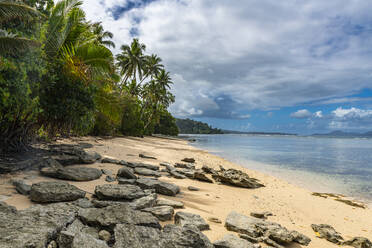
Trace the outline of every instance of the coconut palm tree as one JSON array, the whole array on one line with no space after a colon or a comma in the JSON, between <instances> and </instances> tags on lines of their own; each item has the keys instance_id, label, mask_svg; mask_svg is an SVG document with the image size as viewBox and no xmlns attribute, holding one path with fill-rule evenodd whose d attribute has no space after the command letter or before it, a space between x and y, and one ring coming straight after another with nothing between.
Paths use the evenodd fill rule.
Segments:
<instances>
[{"instance_id":1,"label":"coconut palm tree","mask_svg":"<svg viewBox=\"0 0 372 248\"><path fill-rule=\"evenodd\" d=\"M145 49L146 49L145 45L140 43L137 38L133 40L130 46L126 45L122 45L120 49L121 53L116 56L117 64L120 70L120 74L123 78L122 83L127 86L130 78L130 82L133 83L133 79L136 83L138 77L139 81L142 81L146 62L146 57L144 54ZM141 84L137 84L137 89Z\"/></svg>"},{"instance_id":2,"label":"coconut palm tree","mask_svg":"<svg viewBox=\"0 0 372 248\"><path fill-rule=\"evenodd\" d=\"M92 24L92 31L95 36L97 43L101 44L107 47L110 47L115 48L115 45L113 41L107 39L112 39L113 37L113 33L104 30L102 25L101 22L97 22L97 23Z\"/></svg>"},{"instance_id":3,"label":"coconut palm tree","mask_svg":"<svg viewBox=\"0 0 372 248\"><path fill-rule=\"evenodd\" d=\"M152 56L147 56L144 70L145 71L143 80L142 81L150 76L152 81L154 76L156 76L164 67L165 66L161 64L162 59L155 54L150 55Z\"/></svg>"}]
</instances>

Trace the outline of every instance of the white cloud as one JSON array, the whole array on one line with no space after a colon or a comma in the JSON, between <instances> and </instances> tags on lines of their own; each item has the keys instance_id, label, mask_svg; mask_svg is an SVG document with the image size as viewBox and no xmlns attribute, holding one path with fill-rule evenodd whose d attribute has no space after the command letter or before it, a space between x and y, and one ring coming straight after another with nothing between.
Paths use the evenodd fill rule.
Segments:
<instances>
[{"instance_id":1,"label":"white cloud","mask_svg":"<svg viewBox=\"0 0 372 248\"><path fill-rule=\"evenodd\" d=\"M314 113L314 117L321 118L323 117L322 111L318 111Z\"/></svg>"},{"instance_id":2,"label":"white cloud","mask_svg":"<svg viewBox=\"0 0 372 248\"><path fill-rule=\"evenodd\" d=\"M237 118L231 112L241 113L254 109L266 110L333 98L340 98L371 86L372 50L372 33L367 31L372 19L370 14L372 7L368 1L358 0L350 1L346 0L334 1L315 0L311 1L278 1L274 0L260 1L194 0L160 0L154 1L141 8L134 9L122 14L116 21L109 11L119 6L124 6L128 0L85 0L84 7L90 20L103 22L104 27L114 33L117 46L131 41L130 29L137 28L140 40L146 44L149 52L158 54L171 72L175 82L174 89L176 100L170 111L177 115L199 115L226 118Z\"/></svg>"},{"instance_id":3,"label":"white cloud","mask_svg":"<svg viewBox=\"0 0 372 248\"><path fill-rule=\"evenodd\" d=\"M303 110L299 110L291 114L290 116L294 118L298 118L300 119L304 118L308 118L312 116L311 112L306 109L301 109Z\"/></svg>"}]
</instances>

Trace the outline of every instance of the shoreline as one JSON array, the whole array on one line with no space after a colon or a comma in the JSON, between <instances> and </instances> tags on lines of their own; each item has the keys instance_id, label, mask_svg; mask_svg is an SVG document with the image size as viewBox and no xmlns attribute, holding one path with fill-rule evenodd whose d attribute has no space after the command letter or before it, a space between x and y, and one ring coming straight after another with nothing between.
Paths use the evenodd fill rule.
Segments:
<instances>
[{"instance_id":1,"label":"shoreline","mask_svg":"<svg viewBox=\"0 0 372 248\"><path fill-rule=\"evenodd\" d=\"M227 215L232 211L236 211L242 214L249 216L251 212L271 211L274 215L268 220L276 222L291 230L296 230L310 237L312 241L308 247L312 248L327 247L339 247L323 239L316 238L310 224L330 224L347 239L357 236L361 236L372 239L372 210L353 207L329 198L324 198L312 195L312 191L299 187L286 181L261 172L252 170L190 145L187 141L152 137L139 138L127 137L107 139L103 139L92 137L82 137L62 142L85 142L93 144L93 148L87 150L96 151L103 156L126 160L132 162L142 162L157 165L162 162L175 163L186 157L195 157L197 168L206 165L212 168L218 168L221 164L225 169L232 168L244 171L251 177L256 178L267 187L256 189L250 189L240 188L223 185L206 183L188 179L180 179L161 177L160 180L180 185L182 194L177 197L162 197L185 202L185 209L181 210L199 214L206 220L211 217L219 218L223 223L221 224L210 222L211 230L203 232L212 241L222 238L225 234L229 233L223 225ZM5 202L22 210L33 204L28 198L15 192L14 188L8 182L10 178L24 178L29 184L41 181L56 181L55 179L42 177L36 172L31 171L2 176L0 180L0 192ZM94 192L95 184L107 184L103 177L97 180L86 182L68 182L90 193ZM91 167L111 170L115 175L120 166L113 164L106 164L96 163L91 165L80 165L86 167ZM154 156L158 160L150 160L137 157L140 152L150 156ZM200 191L187 191L188 186L200 187Z\"/></svg>"}]
</instances>

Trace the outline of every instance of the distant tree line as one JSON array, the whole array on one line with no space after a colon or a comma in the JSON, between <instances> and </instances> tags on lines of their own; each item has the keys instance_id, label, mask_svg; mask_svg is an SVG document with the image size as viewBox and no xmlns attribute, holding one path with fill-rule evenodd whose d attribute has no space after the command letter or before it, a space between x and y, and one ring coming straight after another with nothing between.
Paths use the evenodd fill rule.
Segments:
<instances>
[{"instance_id":1,"label":"distant tree line","mask_svg":"<svg viewBox=\"0 0 372 248\"><path fill-rule=\"evenodd\" d=\"M167 109L176 99L169 90L173 83L160 58L154 54L146 54L146 47L135 38L130 44L120 46L120 54L114 55L109 48L115 46L112 40L113 34L104 30L101 24L87 20L81 6L83 1L75 0L61 0L55 3L51 0L0 0L0 152L18 151L26 149L35 138L53 139L57 137L75 135L114 135L119 134L139 136L152 134L156 132L175 135L178 131L174 119Z\"/></svg>"},{"instance_id":2,"label":"distant tree line","mask_svg":"<svg viewBox=\"0 0 372 248\"><path fill-rule=\"evenodd\" d=\"M176 124L179 130L179 133L186 134L223 134L222 130L217 128L213 128L209 125L206 123L189 119L188 118L186 119L176 119Z\"/></svg>"}]
</instances>

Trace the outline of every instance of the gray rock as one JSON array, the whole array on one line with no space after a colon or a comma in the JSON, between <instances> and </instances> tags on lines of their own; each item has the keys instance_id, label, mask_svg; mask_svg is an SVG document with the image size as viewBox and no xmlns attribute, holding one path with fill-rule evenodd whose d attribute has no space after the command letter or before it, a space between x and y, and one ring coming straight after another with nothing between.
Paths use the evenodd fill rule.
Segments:
<instances>
[{"instance_id":1,"label":"gray rock","mask_svg":"<svg viewBox=\"0 0 372 248\"><path fill-rule=\"evenodd\" d=\"M254 178L250 178L247 174L239 170L233 169L229 169L227 170L221 171L216 174L211 175L217 182L221 182L221 183L239 187L248 188L255 188L264 187L264 185L258 182L258 180Z\"/></svg>"},{"instance_id":2,"label":"gray rock","mask_svg":"<svg viewBox=\"0 0 372 248\"><path fill-rule=\"evenodd\" d=\"M160 229L161 227L156 217L149 213L134 210L127 204L121 204L123 205L104 207L106 208L99 208L81 209L78 214L78 215L83 222L91 226L95 226L106 229L113 230L117 224L130 224L151 227L155 228Z\"/></svg>"},{"instance_id":3,"label":"gray rock","mask_svg":"<svg viewBox=\"0 0 372 248\"><path fill-rule=\"evenodd\" d=\"M270 212L266 211L264 212L252 212L251 211L250 216L257 218L263 219L267 219L268 216L272 216L273 214Z\"/></svg>"},{"instance_id":4,"label":"gray rock","mask_svg":"<svg viewBox=\"0 0 372 248\"><path fill-rule=\"evenodd\" d=\"M113 176L113 174L111 170L105 169L101 169L102 173L108 176L114 177Z\"/></svg>"},{"instance_id":5,"label":"gray rock","mask_svg":"<svg viewBox=\"0 0 372 248\"><path fill-rule=\"evenodd\" d=\"M177 163L174 165L175 166L173 167L180 168L191 170L195 170L195 165L187 163L188 164L184 163Z\"/></svg>"},{"instance_id":6,"label":"gray rock","mask_svg":"<svg viewBox=\"0 0 372 248\"><path fill-rule=\"evenodd\" d=\"M45 176L61 179L65 180L78 181L88 181L95 180L101 177L102 173L101 170L95 168L79 167L67 167L69 168L64 167L66 168L57 169L55 170L51 168L44 168L40 170L41 174Z\"/></svg>"},{"instance_id":7,"label":"gray rock","mask_svg":"<svg viewBox=\"0 0 372 248\"><path fill-rule=\"evenodd\" d=\"M60 154L52 157L56 160L61 164L65 166L68 165L79 164L81 163L86 164L90 164L94 163L98 160L102 158L101 157L98 153L94 152L86 151L80 147L75 145L61 144L57 145L53 145L49 146L50 150L55 153Z\"/></svg>"},{"instance_id":8,"label":"gray rock","mask_svg":"<svg viewBox=\"0 0 372 248\"><path fill-rule=\"evenodd\" d=\"M117 177L119 178L130 179L137 179L137 177L134 173L133 169L126 167L122 167L124 168L120 168L117 173Z\"/></svg>"},{"instance_id":9,"label":"gray rock","mask_svg":"<svg viewBox=\"0 0 372 248\"><path fill-rule=\"evenodd\" d=\"M133 209L140 210L146 208L150 208L154 206L155 206L157 199L157 194L155 193L151 194L147 195L149 196L145 196L141 198L137 199L129 204Z\"/></svg>"},{"instance_id":10,"label":"gray rock","mask_svg":"<svg viewBox=\"0 0 372 248\"><path fill-rule=\"evenodd\" d=\"M159 165L161 166L165 166L166 167L170 165L168 162L160 162Z\"/></svg>"},{"instance_id":11,"label":"gray rock","mask_svg":"<svg viewBox=\"0 0 372 248\"><path fill-rule=\"evenodd\" d=\"M209 174L217 174L217 171L212 168L209 167L205 165L203 165L201 169L206 173Z\"/></svg>"},{"instance_id":12,"label":"gray rock","mask_svg":"<svg viewBox=\"0 0 372 248\"><path fill-rule=\"evenodd\" d=\"M193 158L185 158L180 161L182 161L188 163L195 163L195 159Z\"/></svg>"},{"instance_id":13,"label":"gray rock","mask_svg":"<svg viewBox=\"0 0 372 248\"><path fill-rule=\"evenodd\" d=\"M136 182L137 185L143 189L155 189L156 193L165 195L174 196L178 193L180 192L180 190L179 186L173 184L160 181L159 180L147 179L141 178L143 179L138 179Z\"/></svg>"},{"instance_id":14,"label":"gray rock","mask_svg":"<svg viewBox=\"0 0 372 248\"><path fill-rule=\"evenodd\" d=\"M98 239L98 230L92 227L86 226L79 220L75 219L71 225L61 231L58 237L58 243L61 248L65 248L78 247L77 244L80 243L80 240L86 238L92 239L93 242L95 240L93 239ZM90 237L78 237L78 234L87 235Z\"/></svg>"},{"instance_id":15,"label":"gray rock","mask_svg":"<svg viewBox=\"0 0 372 248\"><path fill-rule=\"evenodd\" d=\"M191 179L194 179L194 175L195 171L193 170L186 169L182 168L176 168L174 171L187 177Z\"/></svg>"},{"instance_id":16,"label":"gray rock","mask_svg":"<svg viewBox=\"0 0 372 248\"><path fill-rule=\"evenodd\" d=\"M142 163L128 163L128 165L126 166L133 168L144 168L152 170L159 171L159 166L155 165L148 164Z\"/></svg>"},{"instance_id":17,"label":"gray rock","mask_svg":"<svg viewBox=\"0 0 372 248\"><path fill-rule=\"evenodd\" d=\"M195 171L194 175L194 179L205 182L212 183L213 183L213 180L207 177L206 174L202 173L204 172Z\"/></svg>"},{"instance_id":18,"label":"gray rock","mask_svg":"<svg viewBox=\"0 0 372 248\"><path fill-rule=\"evenodd\" d=\"M87 198L81 198L77 200L72 202L71 203L79 207L84 208L89 208L94 207L94 206L91 201Z\"/></svg>"},{"instance_id":19,"label":"gray rock","mask_svg":"<svg viewBox=\"0 0 372 248\"><path fill-rule=\"evenodd\" d=\"M58 248L58 245L56 241L53 240L48 244L47 248Z\"/></svg>"},{"instance_id":20,"label":"gray rock","mask_svg":"<svg viewBox=\"0 0 372 248\"><path fill-rule=\"evenodd\" d=\"M105 200L101 201L101 200L94 199L93 198L92 203L95 208L104 208L110 206L117 206L126 205L130 204L128 202L112 201Z\"/></svg>"},{"instance_id":21,"label":"gray rock","mask_svg":"<svg viewBox=\"0 0 372 248\"><path fill-rule=\"evenodd\" d=\"M129 179L117 178L119 184L128 184L132 185L136 184L136 179Z\"/></svg>"},{"instance_id":22,"label":"gray rock","mask_svg":"<svg viewBox=\"0 0 372 248\"><path fill-rule=\"evenodd\" d=\"M209 230L209 224L207 224L205 220L199 215L186 212L182 212L180 211L175 214L175 224L182 226L182 227L187 226L195 226L201 231L205 230Z\"/></svg>"},{"instance_id":23,"label":"gray rock","mask_svg":"<svg viewBox=\"0 0 372 248\"><path fill-rule=\"evenodd\" d=\"M372 248L372 242L366 238L362 237L355 237L350 240L343 242L342 245L351 246L357 248Z\"/></svg>"},{"instance_id":24,"label":"gray rock","mask_svg":"<svg viewBox=\"0 0 372 248\"><path fill-rule=\"evenodd\" d=\"M71 233L66 231L62 231L61 234L61 238L59 244L60 244L59 248L79 248L83 247L96 248L109 248L109 246L103 241L95 238L88 234L82 233Z\"/></svg>"},{"instance_id":25,"label":"gray rock","mask_svg":"<svg viewBox=\"0 0 372 248\"><path fill-rule=\"evenodd\" d=\"M18 179L14 179L16 180L12 180L13 187L14 185L16 190L16 191L21 194L24 195L29 195L31 190L31 186L27 184L26 183L25 181Z\"/></svg>"},{"instance_id":26,"label":"gray rock","mask_svg":"<svg viewBox=\"0 0 372 248\"><path fill-rule=\"evenodd\" d=\"M213 246L205 235L200 232L197 228L188 227L184 228L173 225L166 225L162 231L154 228L143 226L139 226L128 224L124 224L122 225L118 225L115 229L115 238L116 242L114 248L161 248L213 248Z\"/></svg>"},{"instance_id":27,"label":"gray rock","mask_svg":"<svg viewBox=\"0 0 372 248\"><path fill-rule=\"evenodd\" d=\"M80 164L81 162L81 160L79 156L75 155L61 154L62 155L57 155L50 157L62 165L65 166L77 164Z\"/></svg>"},{"instance_id":28,"label":"gray rock","mask_svg":"<svg viewBox=\"0 0 372 248\"><path fill-rule=\"evenodd\" d=\"M59 231L61 230L74 220L79 207L77 207L68 203L59 203L55 204L49 204L45 206L39 205L35 205L25 210L18 211L11 207L0 203L0 247L5 248L23 248L27 247L38 248L45 248L51 240L55 240Z\"/></svg>"},{"instance_id":29,"label":"gray rock","mask_svg":"<svg viewBox=\"0 0 372 248\"><path fill-rule=\"evenodd\" d=\"M215 248L254 248L254 245L250 242L246 240L240 238L232 234L226 234L222 239L218 240L213 243Z\"/></svg>"},{"instance_id":30,"label":"gray rock","mask_svg":"<svg viewBox=\"0 0 372 248\"><path fill-rule=\"evenodd\" d=\"M159 198L161 199L157 199L156 205L159 206L170 206L174 208L182 208L184 207L184 203L182 202L171 200L163 198Z\"/></svg>"},{"instance_id":31,"label":"gray rock","mask_svg":"<svg viewBox=\"0 0 372 248\"><path fill-rule=\"evenodd\" d=\"M291 231L291 236L293 237L292 241L300 244L303 245L307 246L311 241L312 240L308 237L302 234L297 231Z\"/></svg>"},{"instance_id":32,"label":"gray rock","mask_svg":"<svg viewBox=\"0 0 372 248\"><path fill-rule=\"evenodd\" d=\"M172 219L174 212L174 211L173 207L167 206L158 206L154 207L142 209L142 211L151 213L161 221L167 221Z\"/></svg>"},{"instance_id":33,"label":"gray rock","mask_svg":"<svg viewBox=\"0 0 372 248\"><path fill-rule=\"evenodd\" d=\"M329 241L336 244L341 244L344 240L342 236L331 226L326 224L319 224L321 225L312 224L311 226L314 231L315 232L319 233L319 238L324 238Z\"/></svg>"},{"instance_id":34,"label":"gray rock","mask_svg":"<svg viewBox=\"0 0 372 248\"><path fill-rule=\"evenodd\" d=\"M110 241L111 237L111 236L110 232L109 232L105 230L101 230L98 234L99 235L99 239L103 240L107 242Z\"/></svg>"},{"instance_id":35,"label":"gray rock","mask_svg":"<svg viewBox=\"0 0 372 248\"><path fill-rule=\"evenodd\" d=\"M81 162L85 164L92 164L96 162L97 160L101 159L100 153L99 155L97 152L92 152L88 151L90 152L84 152L81 154L80 155Z\"/></svg>"},{"instance_id":36,"label":"gray rock","mask_svg":"<svg viewBox=\"0 0 372 248\"><path fill-rule=\"evenodd\" d=\"M103 200L124 201L129 201L143 197L146 195L144 191L139 187L134 185L130 185L110 184L107 184L103 185L97 185L95 189L95 195L96 195L98 199Z\"/></svg>"},{"instance_id":37,"label":"gray rock","mask_svg":"<svg viewBox=\"0 0 372 248\"><path fill-rule=\"evenodd\" d=\"M168 172L171 176L177 179L185 179L186 177L186 176L181 174L174 170L172 170Z\"/></svg>"},{"instance_id":38,"label":"gray rock","mask_svg":"<svg viewBox=\"0 0 372 248\"><path fill-rule=\"evenodd\" d=\"M101 162L102 163L107 163L116 164L120 164L120 161L117 159L106 157L102 159Z\"/></svg>"},{"instance_id":39,"label":"gray rock","mask_svg":"<svg viewBox=\"0 0 372 248\"><path fill-rule=\"evenodd\" d=\"M196 187L192 186L188 186L188 190L191 191L199 191L200 189Z\"/></svg>"},{"instance_id":40,"label":"gray rock","mask_svg":"<svg viewBox=\"0 0 372 248\"><path fill-rule=\"evenodd\" d=\"M65 201L73 201L85 197L85 191L81 190L74 186L64 182L41 182L32 185L30 193L30 199L35 202L42 203L62 202Z\"/></svg>"},{"instance_id":41,"label":"gray rock","mask_svg":"<svg viewBox=\"0 0 372 248\"><path fill-rule=\"evenodd\" d=\"M115 178L111 176L106 176L105 181L108 182L114 182L115 180Z\"/></svg>"},{"instance_id":42,"label":"gray rock","mask_svg":"<svg viewBox=\"0 0 372 248\"><path fill-rule=\"evenodd\" d=\"M152 159L156 160L157 158L150 156L145 155L143 154L139 154L139 157L142 158L148 159Z\"/></svg>"},{"instance_id":43,"label":"gray rock","mask_svg":"<svg viewBox=\"0 0 372 248\"><path fill-rule=\"evenodd\" d=\"M134 169L135 173L141 175L146 176L161 177L161 174L158 172L150 169L138 167Z\"/></svg>"},{"instance_id":44,"label":"gray rock","mask_svg":"<svg viewBox=\"0 0 372 248\"><path fill-rule=\"evenodd\" d=\"M213 217L209 217L207 220L211 222L218 223L216 224L221 224L222 222L219 218Z\"/></svg>"}]
</instances>

